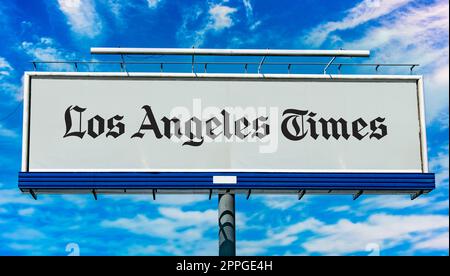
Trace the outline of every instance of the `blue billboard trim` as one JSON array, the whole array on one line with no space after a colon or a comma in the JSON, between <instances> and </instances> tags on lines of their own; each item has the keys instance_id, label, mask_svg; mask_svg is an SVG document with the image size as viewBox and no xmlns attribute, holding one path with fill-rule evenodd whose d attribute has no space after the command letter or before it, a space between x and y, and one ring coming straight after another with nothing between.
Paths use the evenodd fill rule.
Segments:
<instances>
[{"instance_id":1,"label":"blue billboard trim","mask_svg":"<svg viewBox=\"0 0 450 276\"><path fill-rule=\"evenodd\" d=\"M319 191L324 190L341 191L352 190L377 191L389 193L396 191L429 192L435 188L435 175L431 173L306 173L292 172L286 173L270 172L19 172L19 187L22 191L39 190L43 191L48 190L74 190L99 189L161 189L184 190L220 189L249 190L297 190ZM236 183L214 184L213 176L236 176Z\"/></svg>"}]
</instances>

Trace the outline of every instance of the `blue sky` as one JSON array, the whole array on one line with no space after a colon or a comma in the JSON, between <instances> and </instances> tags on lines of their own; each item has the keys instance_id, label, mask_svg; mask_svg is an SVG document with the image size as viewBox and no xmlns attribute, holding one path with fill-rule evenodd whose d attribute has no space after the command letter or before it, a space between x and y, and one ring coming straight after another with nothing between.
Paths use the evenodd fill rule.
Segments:
<instances>
[{"instance_id":1,"label":"blue sky","mask_svg":"<svg viewBox=\"0 0 450 276\"><path fill-rule=\"evenodd\" d=\"M41 196L36 202L28 195L21 194L17 188L17 173L20 168L21 155L22 87L21 78L25 70L32 70L29 60L90 60L89 46L247 48L324 49L372 49L370 61L421 64L415 73L424 75L429 159L431 169L437 175L437 190L412 202L407 196L363 196L353 202L350 196L307 196L299 203L294 196L253 196L247 201L244 196L237 196L237 254L243 255L370 255L372 248L378 248L381 255L449 255L449 239L448 129L449 71L449 1L375 0L342 1L234 0L224 1L146 0L127 1L109 0L12 0L0 2L0 132L0 255L67 255L66 248L76 243L82 255L217 255L217 200L208 200L207 195L161 196L154 202L149 195L131 196L101 196L97 202L90 196L59 195ZM408 69L382 69L384 73L409 74ZM42 69L65 70L69 68L55 66ZM349 74L366 72L347 69Z\"/></svg>"}]
</instances>

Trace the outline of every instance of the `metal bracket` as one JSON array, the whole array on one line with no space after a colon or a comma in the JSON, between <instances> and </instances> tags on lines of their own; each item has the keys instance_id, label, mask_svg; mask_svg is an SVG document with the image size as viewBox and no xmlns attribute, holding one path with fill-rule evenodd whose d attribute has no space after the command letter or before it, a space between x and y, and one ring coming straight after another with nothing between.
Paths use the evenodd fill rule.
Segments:
<instances>
[{"instance_id":1,"label":"metal bracket","mask_svg":"<svg viewBox=\"0 0 450 276\"><path fill-rule=\"evenodd\" d=\"M93 195L95 200L99 199L97 198L97 194L95 189L93 189L92 192Z\"/></svg>"},{"instance_id":2,"label":"metal bracket","mask_svg":"<svg viewBox=\"0 0 450 276\"><path fill-rule=\"evenodd\" d=\"M191 62L191 69L192 73L194 73L195 65L195 54L193 51ZM193 50L195 47L192 47Z\"/></svg>"},{"instance_id":3,"label":"metal bracket","mask_svg":"<svg viewBox=\"0 0 450 276\"><path fill-rule=\"evenodd\" d=\"M359 198L363 193L363 190L361 190L359 191L353 195L353 200L355 200Z\"/></svg>"},{"instance_id":4,"label":"metal bracket","mask_svg":"<svg viewBox=\"0 0 450 276\"><path fill-rule=\"evenodd\" d=\"M338 74L341 74L342 63L338 65Z\"/></svg>"},{"instance_id":5,"label":"metal bracket","mask_svg":"<svg viewBox=\"0 0 450 276\"><path fill-rule=\"evenodd\" d=\"M377 73L380 66L379 63L378 65L376 65L375 70Z\"/></svg>"},{"instance_id":6,"label":"metal bracket","mask_svg":"<svg viewBox=\"0 0 450 276\"><path fill-rule=\"evenodd\" d=\"M288 74L292 73L291 72L291 65L293 64L288 64L287 70L288 68Z\"/></svg>"},{"instance_id":7,"label":"metal bracket","mask_svg":"<svg viewBox=\"0 0 450 276\"><path fill-rule=\"evenodd\" d=\"M413 200L417 198L425 192L422 190L419 191L411 195L411 200Z\"/></svg>"},{"instance_id":8,"label":"metal bracket","mask_svg":"<svg viewBox=\"0 0 450 276\"><path fill-rule=\"evenodd\" d=\"M121 69L123 72L127 72L125 60L123 55L121 55L121 64L120 62Z\"/></svg>"},{"instance_id":9,"label":"metal bracket","mask_svg":"<svg viewBox=\"0 0 450 276\"><path fill-rule=\"evenodd\" d=\"M298 195L298 200L301 200L304 196L306 192L306 190L299 190Z\"/></svg>"},{"instance_id":10,"label":"metal bracket","mask_svg":"<svg viewBox=\"0 0 450 276\"><path fill-rule=\"evenodd\" d=\"M264 56L260 62L258 68L258 74L260 74L261 70L266 58L266 56Z\"/></svg>"},{"instance_id":11,"label":"metal bracket","mask_svg":"<svg viewBox=\"0 0 450 276\"><path fill-rule=\"evenodd\" d=\"M77 62L74 62L75 71L78 72L78 66Z\"/></svg>"},{"instance_id":12,"label":"metal bracket","mask_svg":"<svg viewBox=\"0 0 450 276\"><path fill-rule=\"evenodd\" d=\"M33 199L37 200L37 196L33 190L31 188L29 191L31 195L33 198Z\"/></svg>"},{"instance_id":13,"label":"metal bracket","mask_svg":"<svg viewBox=\"0 0 450 276\"><path fill-rule=\"evenodd\" d=\"M211 200L212 196L212 189L210 189L209 192L209 200Z\"/></svg>"},{"instance_id":14,"label":"metal bracket","mask_svg":"<svg viewBox=\"0 0 450 276\"><path fill-rule=\"evenodd\" d=\"M245 73L248 73L248 65L247 62L244 66Z\"/></svg>"},{"instance_id":15,"label":"metal bracket","mask_svg":"<svg viewBox=\"0 0 450 276\"><path fill-rule=\"evenodd\" d=\"M416 66L416 64L415 64L411 66L410 69L410 74L412 75L413 74L413 70Z\"/></svg>"},{"instance_id":16,"label":"metal bracket","mask_svg":"<svg viewBox=\"0 0 450 276\"><path fill-rule=\"evenodd\" d=\"M327 74L326 72L328 68L329 68L336 58L336 56L334 56L328 63L324 69L323 72L323 74Z\"/></svg>"},{"instance_id":17,"label":"metal bracket","mask_svg":"<svg viewBox=\"0 0 450 276\"><path fill-rule=\"evenodd\" d=\"M37 67L36 62L33 61L32 63L33 65L34 71L37 71Z\"/></svg>"},{"instance_id":18,"label":"metal bracket","mask_svg":"<svg viewBox=\"0 0 450 276\"><path fill-rule=\"evenodd\" d=\"M156 200L156 189L152 189L153 200Z\"/></svg>"},{"instance_id":19,"label":"metal bracket","mask_svg":"<svg viewBox=\"0 0 450 276\"><path fill-rule=\"evenodd\" d=\"M160 72L162 73L164 69L163 65L165 64L161 63L160 64Z\"/></svg>"},{"instance_id":20,"label":"metal bracket","mask_svg":"<svg viewBox=\"0 0 450 276\"><path fill-rule=\"evenodd\" d=\"M247 195L246 199L248 200L251 194L251 189L249 189Z\"/></svg>"},{"instance_id":21,"label":"metal bracket","mask_svg":"<svg viewBox=\"0 0 450 276\"><path fill-rule=\"evenodd\" d=\"M204 66L204 73L207 73L207 65L209 64L205 63Z\"/></svg>"}]
</instances>

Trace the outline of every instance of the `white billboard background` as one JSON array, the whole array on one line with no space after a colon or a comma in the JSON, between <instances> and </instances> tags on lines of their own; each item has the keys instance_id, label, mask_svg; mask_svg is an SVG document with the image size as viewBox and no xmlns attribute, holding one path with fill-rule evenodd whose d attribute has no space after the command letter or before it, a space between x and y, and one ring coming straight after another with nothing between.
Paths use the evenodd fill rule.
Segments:
<instances>
[{"instance_id":1,"label":"white billboard background","mask_svg":"<svg viewBox=\"0 0 450 276\"><path fill-rule=\"evenodd\" d=\"M380 77L373 79L361 77L331 79L327 76L316 78L303 77L286 79L236 78L163 78L149 76L129 77L125 76L105 77L100 74L91 76L73 74L69 76L32 75L26 88L26 113L30 112L27 134L24 139L24 171L265 171L408 172L422 172L426 170L426 156L423 150L424 136L420 106L421 90L417 78ZM144 138L131 138L139 129L146 114L141 106L150 105L161 132L165 129L160 119L182 113L199 117L203 123L220 110L247 110L244 114L250 121L261 115L269 116L270 134L262 140L243 141L235 138L227 140L220 136L199 146L188 146L165 137L157 140L152 130L143 130ZM387 126L387 135L380 139L356 139L312 138L308 136L298 141L289 140L280 131L281 122L286 117L281 114L287 109L309 110L317 114L316 118L343 118L349 122L349 132L353 119L362 118L368 123L378 117L386 118L383 123ZM79 106L87 109L83 113L82 128L86 131L88 119L96 115L101 116L106 121L117 114L124 117L121 121L125 126L125 133L117 138L106 137L105 133L94 138L86 134L82 137L63 137L66 131L64 115L68 106ZM78 126L78 117L74 116L74 125ZM234 116L232 122L241 116Z\"/></svg>"}]
</instances>

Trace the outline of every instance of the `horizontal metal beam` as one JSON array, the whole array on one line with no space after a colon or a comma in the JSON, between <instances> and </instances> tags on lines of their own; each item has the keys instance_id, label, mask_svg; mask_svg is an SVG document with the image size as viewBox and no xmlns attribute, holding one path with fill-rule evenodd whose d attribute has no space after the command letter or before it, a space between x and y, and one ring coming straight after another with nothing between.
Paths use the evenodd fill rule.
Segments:
<instances>
[{"instance_id":1,"label":"horizontal metal beam","mask_svg":"<svg viewBox=\"0 0 450 276\"><path fill-rule=\"evenodd\" d=\"M35 190L41 192L47 190L63 192L70 190L72 191L90 189L94 189L98 193L106 189L119 191L124 189L128 191L137 190L188 190L192 191L199 190L211 191L211 189L227 189L252 191L264 190L268 191L275 190L295 191L296 193L300 190L308 191L332 191L353 194L357 191L374 191L378 193L393 194L404 192L413 193L418 191L429 192L435 188L435 176L431 173L264 173L242 172L139 172L133 173L119 172L22 172L19 175L19 188L23 191ZM213 177L218 175L232 175L237 177L237 184L213 184Z\"/></svg>"},{"instance_id":2,"label":"horizontal metal beam","mask_svg":"<svg viewBox=\"0 0 450 276\"><path fill-rule=\"evenodd\" d=\"M39 64L75 64L73 63L82 64L96 64L100 65L119 64L148 65L183 65L192 64L192 62L174 61L161 62L161 61L152 62L146 61L89 61L62 61L55 60L57 61L30 61L30 63ZM329 66L358 66L381 67L417 67L421 64L399 63L333 63ZM292 66L297 65L304 66L302 65L311 66L323 66L329 64L326 62L265 62L264 65L273 65L278 66L287 65L285 66L291 65ZM211 65L259 65L261 62L236 62L228 61L230 62L222 61L196 61L195 64L204 65L204 64Z\"/></svg>"},{"instance_id":3,"label":"horizontal metal beam","mask_svg":"<svg viewBox=\"0 0 450 276\"><path fill-rule=\"evenodd\" d=\"M422 79L422 76L418 75L352 75L347 75L301 74L276 74L234 73L166 73L144 72L82 72L34 71L26 71L25 74L30 77L37 77L48 78L59 77L63 78L68 77L100 77L123 78L169 78L192 79L275 79L273 80L282 79L325 79L329 80L333 79L352 80L404 80L417 81Z\"/></svg>"},{"instance_id":4,"label":"horizontal metal beam","mask_svg":"<svg viewBox=\"0 0 450 276\"><path fill-rule=\"evenodd\" d=\"M125 55L190 55L213 56L306 56L310 57L314 56L319 57L370 57L370 51L366 50L293 50L271 49L218 49L184 48L125 48L103 47L93 47L91 50L91 54Z\"/></svg>"}]
</instances>

